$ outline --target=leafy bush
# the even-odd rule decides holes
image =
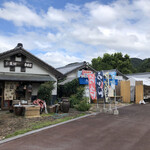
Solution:
[[[46,82],[42,84],[41,84],[38,90],[38,98],[43,100],[48,104],[50,104],[51,100],[52,90],[54,89],[53,82]]]
[[[70,107],[73,108],[74,108],[75,105],[79,104],[80,100],[76,98],[76,95],[71,95],[71,97],[69,99],[70,103]]]
[[[67,83],[63,85],[58,85],[58,97],[70,97],[72,95],[77,93],[77,88],[79,87],[79,83],[78,79],[76,79],[72,80],[72,81]]]
[[[82,102],[81,100],[79,104],[75,106],[76,109],[80,111],[88,111],[90,109],[91,105],[89,103],[88,104],[86,100],[83,100]]]
[[[78,87],[77,89],[77,93],[73,95],[71,95],[69,99],[70,103],[70,105],[72,108],[76,105],[80,103],[80,101],[84,100],[83,99],[84,89],[84,87]]]
[[[85,88],[81,86],[77,88],[76,98],[80,100],[80,101],[83,100],[83,97],[85,89]]]

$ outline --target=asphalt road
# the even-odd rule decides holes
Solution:
[[[62,125],[52,128],[41,131],[6,143],[0,144],[0,150],[150,150],[150,103],[145,105],[133,105],[125,107],[120,109],[120,114],[117,116],[106,114],[100,114],[88,117],[81,119]]]

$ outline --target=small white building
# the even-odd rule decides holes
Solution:
[[[59,83],[59,85],[64,85],[64,84],[72,81],[73,80],[78,78],[78,71],[83,70],[90,70],[94,72],[95,74],[96,70],[89,65],[85,60],[84,62],[80,62],[72,63],[62,67],[57,68],[57,70],[63,74],[63,75],[67,77],[65,79],[64,81]]]
[[[86,70],[92,71],[94,73],[97,71],[89,65],[89,62],[88,64],[85,60],[84,62],[78,62],[72,63],[62,67],[56,69],[63,74],[65,76],[64,81],[60,82],[59,85],[63,86],[65,84],[72,81],[72,80],[80,78],[79,77],[79,71]],[[84,82],[85,86],[85,96],[88,97],[89,97],[89,87],[87,83],[85,84]],[[86,80],[88,80],[87,78]]]
[[[57,81],[58,79],[63,77],[62,73],[61,73],[54,68],[38,58],[33,55],[24,49],[22,44],[18,42],[18,45],[13,49],[0,54],[0,108],[5,109],[9,109],[9,107],[12,103],[14,101],[20,101],[27,102],[33,100],[37,98],[37,95],[38,89],[41,83],[43,83],[47,81],[54,81],[54,84],[55,88],[52,92],[52,99],[56,99],[57,95]]]

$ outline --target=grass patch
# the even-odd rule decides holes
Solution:
[[[42,116],[40,117],[45,117],[52,116],[56,113],[51,113],[45,114],[47,113],[44,113],[40,115]]]
[[[8,138],[22,134],[26,133],[30,131],[42,128],[48,126],[56,124],[70,120],[78,117],[86,115],[84,114],[86,113],[82,113],[74,116],[70,116],[59,119],[57,119],[53,121],[48,121],[31,124],[33,125],[29,128],[18,130],[13,133],[6,136],[5,139]],[[52,117],[52,114],[51,115]]]

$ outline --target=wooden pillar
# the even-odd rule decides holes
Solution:
[[[121,81],[120,84],[120,88],[121,86],[120,92],[122,97],[122,101],[126,103],[130,103],[130,81]]]
[[[136,81],[135,88],[135,103],[138,104],[139,104],[140,100],[143,100],[144,96],[143,98],[143,81]]]

